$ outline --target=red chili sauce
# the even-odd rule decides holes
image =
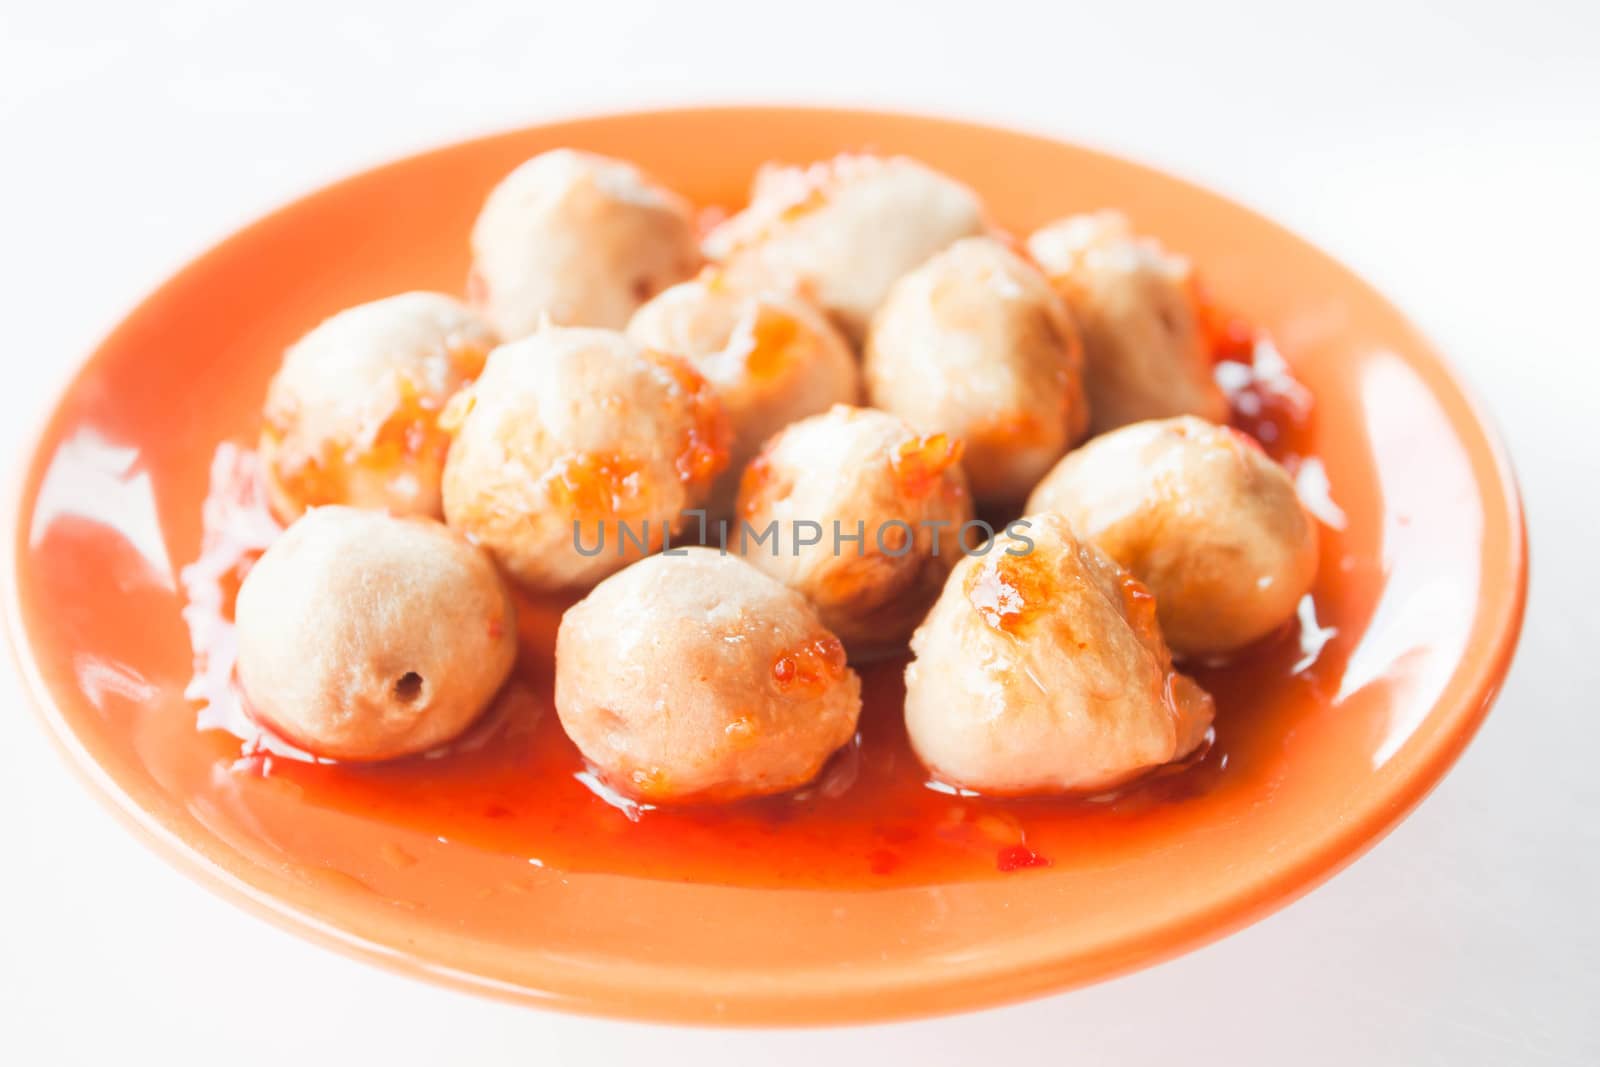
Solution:
[[[864,703],[858,733],[809,787],[781,797],[711,807],[660,807],[630,802],[607,790],[562,731],[552,705],[554,633],[561,613],[573,599],[518,595],[521,654],[514,676],[485,717],[462,738],[433,753],[374,766],[315,760],[259,728],[245,711],[233,677],[233,599],[241,579],[277,530],[266,506],[253,453],[223,444],[214,464],[201,557],[183,572],[197,672],[187,694],[198,703],[200,728],[226,730],[239,738],[239,757],[226,773],[283,780],[305,802],[549,867],[745,885],[859,888],[1022,876],[1085,844],[1124,832],[1130,823],[1163,818],[1184,801],[1268,762],[1257,733],[1269,737],[1288,728],[1266,722],[1287,713],[1299,688],[1335,689],[1349,652],[1336,633],[1317,624],[1321,583],[1303,603],[1297,620],[1224,665],[1186,665],[1217,700],[1215,736],[1185,763],[1161,768],[1109,794],[1094,797],[1006,799],[972,795],[931,781],[908,744],[902,716],[904,656],[861,666]],[[1233,424],[1296,474],[1316,459],[1307,453],[1312,402],[1264,335],[1206,308],[1220,382],[1231,399]],[[1336,558],[1339,531],[1325,527],[1323,559]]]

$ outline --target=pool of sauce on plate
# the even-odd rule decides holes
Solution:
[[[857,735],[807,788],[785,796],[713,807],[658,807],[630,802],[606,788],[562,731],[552,704],[554,639],[561,612],[577,598],[518,596],[521,655],[512,679],[480,722],[448,747],[420,756],[372,766],[316,760],[255,726],[233,677],[233,599],[241,579],[275,533],[253,452],[225,443],[214,460],[201,556],[183,572],[197,670],[186,694],[198,708],[197,726],[215,739],[214,799],[283,850],[297,831],[292,813],[306,804],[365,824],[365,833],[389,836],[375,853],[397,870],[419,863],[418,848],[474,849],[542,868],[739,885],[868,888],[1025,876],[1087,847],[1103,853],[1143,821],[1181,818],[1184,799],[1225,787],[1232,777],[1256,774],[1293,726],[1282,721],[1300,689],[1336,690],[1349,652],[1346,641],[1318,622],[1321,581],[1287,627],[1226,663],[1184,666],[1217,698],[1216,726],[1207,744],[1181,764],[1161,768],[1113,792],[1094,797],[1009,799],[976,796],[931,781],[909,746],[902,720],[904,655],[856,667],[863,678],[863,710]],[[1210,322],[1219,380],[1230,397],[1233,423],[1296,473],[1306,461],[1313,406],[1265,337],[1213,313]],[[1338,529],[1323,528],[1324,578],[1338,553]]]

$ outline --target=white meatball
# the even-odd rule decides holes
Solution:
[[[865,369],[871,403],[899,415],[924,432],[948,432],[966,442],[966,468],[979,502],[1016,503],[1086,430],[1089,416],[1082,384],[1082,359],[1079,338],[1065,307],[1042,274],[995,239],[982,237],[959,241],[899,280],[874,318],[867,343]]]
[[[987,554],[964,559],[953,571],[932,611],[911,639],[916,659],[906,668],[906,724],[914,750],[936,778],[950,784],[992,794],[1098,791],[1116,786],[1152,768],[1187,755],[1204,740],[1213,715],[1213,700],[1195,682],[1173,671],[1149,592],[1087,542],[1079,542],[1061,517],[1045,513],[1020,520],[995,540]]]
[[[856,403],[860,389],[858,366],[849,345],[818,311],[795,297],[770,292],[753,294],[733,288],[718,270],[710,269],[698,278],[667,289],[638,310],[626,332],[644,346],[684,357],[704,375],[722,402],[733,432],[729,466],[713,489],[708,507],[720,515],[731,510],[741,471],[768,438],[794,420],[826,410],[835,403]]]
[[[1291,476],[1246,435],[1191,417],[1134,424],[1097,438],[1067,456],[1032,493],[1027,510],[1056,512],[1148,586],[1156,597],[1161,625],[1169,646],[1182,655],[1208,655],[1231,651],[1255,641],[1291,619],[1318,571],[1317,527],[1298,498]]]
[[[614,330],[550,327],[493,351],[479,380],[455,399],[444,421],[457,432],[444,473],[443,495],[446,520],[485,547],[510,574],[532,589],[586,586],[660,546],[686,522],[683,512],[698,507],[727,463],[728,427],[719,403],[703,378],[679,357],[650,352]]]
[[[558,324],[622,328],[637,307],[662,289],[692,275],[701,263],[689,204],[627,163],[569,149],[557,149],[532,158],[508,175],[490,194],[472,230],[473,269],[469,278],[469,295],[508,340],[527,336],[546,318]]]
[[[1192,267],[1186,259],[1168,252],[1152,239],[1135,237],[1126,218],[1115,212],[1102,212],[1063,219],[1032,234],[1027,248],[1065,298],[1083,333],[1086,363],[1085,376],[1094,434],[1136,421],[1189,414],[1220,422],[1227,420],[1227,400],[1213,379],[1212,361],[1195,296]]]
[[[723,262],[733,279],[746,285],[794,287],[828,311],[854,340],[863,335],[871,315],[897,278],[958,238],[981,232],[984,224],[980,202],[967,187],[906,157],[843,156],[806,167],[765,167],[758,176],[750,205],[707,236],[704,246],[709,257]]]
[[[356,761],[388,759],[429,750],[461,734],[489,704],[511,670],[517,653],[514,607],[492,563],[482,552],[435,520],[333,506],[310,510],[273,543],[246,576],[237,597],[238,676],[252,714],[283,737],[317,756]]]
[[[745,473],[739,500],[740,536],[735,546],[752,564],[807,596],[816,607],[824,624],[840,636],[853,657],[859,658],[901,646],[932,603],[962,551],[963,525],[972,519],[972,506],[961,464],[960,441],[941,434],[923,438],[897,417],[881,411],[837,406],[828,412],[795,422],[770,441]]]
[[[860,710],[860,678],[846,666],[844,650],[803,597],[736,558],[709,548],[688,548],[680,555],[650,557],[605,580],[563,616],[557,636],[555,704],[565,731],[609,785],[625,794],[651,802],[728,800],[789,790],[814,779],[829,755],[852,738]]]
[[[337,503],[407,514],[440,516],[440,481],[450,438],[435,423],[446,402],[479,372],[496,339],[488,325],[461,303],[440,293],[412,292],[353,307],[327,319],[289,349],[268,390],[260,448],[270,502],[278,517],[290,522],[309,507]]]

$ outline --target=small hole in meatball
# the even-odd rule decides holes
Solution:
[[[423,679],[419,674],[413,671],[404,673],[394,684],[393,693],[396,700],[403,704],[410,704],[415,702],[422,696]]]

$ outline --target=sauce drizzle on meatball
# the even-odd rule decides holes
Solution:
[[[974,568],[968,577],[964,592],[969,602],[991,628],[1009,635],[1018,635],[1038,615],[1052,595],[1054,580],[1043,561],[1030,556],[1002,555],[990,565]]]
[[[908,439],[891,453],[891,464],[900,488],[907,496],[918,498],[925,496],[944,483],[946,471],[960,462],[964,449],[964,442],[943,432]]]
[[[585,452],[560,459],[546,477],[547,493],[555,506],[571,513],[576,520],[600,521],[634,514],[642,489],[640,482],[642,469],[639,463],[618,454]]]
[[[846,668],[846,655],[842,643],[833,634],[825,634],[778,656],[773,662],[771,674],[781,691],[820,691],[829,687],[842,677]]]
[[[731,432],[724,412],[707,380],[683,358],[646,348],[644,356],[669,374],[675,390],[689,402],[691,415],[675,463],[679,477],[687,485],[703,487],[708,485],[728,464]]]

